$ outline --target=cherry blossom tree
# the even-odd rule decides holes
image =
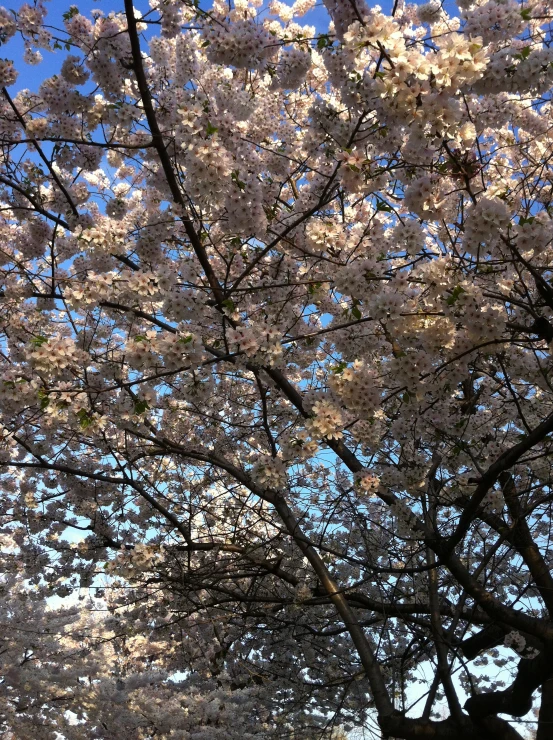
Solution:
[[[450,740],[521,740],[520,719],[528,714],[536,740],[553,734],[553,546],[552,542],[553,322],[553,4],[548,0],[459,0],[453,13],[434,0],[419,6],[396,0],[388,12],[359,0],[311,1],[216,0],[211,8],[186,0],[117,1],[87,15],[67,6],[60,22],[39,1],[0,11],[0,39],[7,58],[0,61],[0,423],[2,622],[0,725],[5,738],[335,739],[362,727],[369,737]],[[17,78],[22,64],[37,65],[37,85],[23,89]]]

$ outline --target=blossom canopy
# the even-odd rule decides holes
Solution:
[[[449,740],[520,740],[529,726],[537,740],[549,739],[553,720],[553,446],[553,51],[551,0],[460,0],[452,11],[435,0],[417,6],[397,0],[388,11],[360,0],[296,0],[292,6],[278,0],[216,0],[211,8],[188,0],[118,1],[89,13],[36,2],[0,12],[0,259],[0,617],[3,627],[0,731],[10,739],[336,740],[361,727],[368,737]]]

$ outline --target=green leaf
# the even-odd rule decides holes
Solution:
[[[311,295],[315,294],[316,290],[317,290],[321,287],[322,283],[318,282],[317,282],[310,284],[308,287],[308,293]]]
[[[140,400],[135,403],[134,408],[134,413],[138,415],[145,413],[150,407],[147,401],[145,400]]]
[[[330,369],[333,374],[341,374],[343,371],[347,366],[347,362],[342,361],[336,366]]]
[[[234,170],[231,175],[231,179],[236,183],[241,190],[244,190],[246,186],[244,182],[239,179],[238,174],[239,176],[238,170]]]
[[[532,216],[527,218],[521,217],[519,219],[519,226],[522,226],[526,224],[531,224],[535,221],[535,217]]]
[[[65,12],[62,17],[63,17],[64,21],[68,21],[69,20],[76,15],[79,14],[79,10],[77,6],[73,5],[71,5],[68,11]]]
[[[227,309],[231,313],[235,311],[235,306],[234,302],[230,299],[225,299],[227,300],[222,301],[222,306]]]
[[[393,208],[389,205],[383,202],[379,201],[377,205],[377,211],[381,211],[393,213],[394,212]]]
[[[182,344],[187,344],[193,341],[193,336],[191,335],[189,335],[185,337],[182,337],[177,341]]]
[[[77,415],[81,429],[86,429],[93,424],[93,418],[92,413],[85,409],[80,409]]]
[[[520,13],[521,18],[523,18],[523,20],[527,20],[527,21],[531,20],[531,12],[529,9],[525,8]]]
[[[135,342],[142,342],[147,341],[147,337],[143,335],[137,335],[133,338]]]
[[[317,47],[318,49],[322,49],[330,45],[330,40],[328,36],[329,35],[322,35],[318,38],[317,43]]]
[[[209,136],[217,132],[218,130],[218,128],[214,126],[209,122],[208,122],[206,130],[206,135]]]
[[[266,215],[269,222],[269,223],[273,221],[276,216],[277,212],[278,212],[276,206],[275,206],[271,208],[264,206],[264,210]]]
[[[514,55],[514,59],[515,58],[521,61],[527,59],[530,53],[530,46],[526,46],[518,53]]]
[[[446,301],[447,305],[451,306],[455,304],[461,294],[465,292],[464,288],[460,286],[456,286],[453,290],[451,295],[448,297]]]
[[[352,315],[358,320],[359,320],[363,317],[362,316],[361,312],[357,306],[354,306],[351,311]]]
[[[36,336],[38,337],[34,337],[30,340],[32,344],[39,347],[48,342],[47,338],[43,336]]]
[[[49,404],[50,400],[47,392],[43,389],[39,389],[37,395],[40,401],[40,406],[41,410],[44,410]]]

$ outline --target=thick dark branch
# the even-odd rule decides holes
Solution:
[[[135,73],[138,87],[152,138],[152,143],[158,154],[173,200],[182,210],[182,219],[187,235],[204,272],[217,303],[222,306],[224,299],[224,293],[216,277],[206,252],[190,218],[187,214],[187,206],[171,162],[155,113],[152,99],[143,65],[136,19],[132,0],[124,0],[133,62],[132,66]]]
[[[553,626],[544,620],[532,617],[502,604],[474,578],[453,552],[452,539],[445,542],[435,533],[428,533],[423,524],[417,523],[421,538],[435,553],[467,592],[492,619],[509,624],[514,628],[531,634],[545,641],[553,641]],[[503,453],[484,475],[479,486],[486,489],[478,499],[471,498],[461,516],[469,526],[474,516],[466,514],[467,509],[472,506],[476,512],[489,488],[498,478],[501,472],[510,467],[529,449],[543,439],[553,428],[553,413],[521,442]],[[268,368],[267,372],[286,397],[300,412],[305,417],[309,417],[304,408],[302,396],[279,370]],[[354,474],[360,472],[364,467],[352,451],[340,440],[325,440],[328,445]],[[379,492],[379,497],[389,504],[395,500],[393,495]]]
[[[511,541],[524,560],[534,580],[549,614],[553,619],[553,578],[549,568],[545,562],[532,536],[518,497],[512,475],[506,472],[499,476],[506,504],[513,522]]]
[[[480,478],[476,489],[472,495],[470,500],[466,505],[460,517],[456,530],[448,540],[446,545],[441,547],[442,552],[451,552],[456,545],[460,542],[467,532],[482,501],[492,486],[498,481],[501,474],[513,467],[523,454],[542,441],[553,431],[553,412],[521,441],[504,452],[497,459]]]
[[[512,685],[504,691],[494,691],[477,695],[469,698],[465,704],[465,708],[473,720],[477,721],[490,715],[505,714],[516,717],[524,716],[532,707],[532,698],[534,691],[553,675],[552,655],[550,650],[544,650],[535,659],[521,659],[518,665],[517,675]]]
[[[505,637],[511,630],[510,626],[498,623],[487,624],[482,630],[458,644],[464,656],[469,660],[473,659],[482,652],[503,643]],[[529,647],[541,651],[544,649],[544,643],[528,633],[521,633]],[[477,623],[473,618],[472,623]]]
[[[542,686],[542,693],[538,721],[537,732],[535,740],[550,740],[553,733],[553,678],[549,678]]]
[[[386,737],[400,738],[404,740],[523,740],[522,736],[505,721],[496,717],[490,717],[478,723],[467,721],[461,727],[450,718],[438,722],[430,720],[418,719],[406,717],[399,712],[395,712],[392,716],[380,720],[380,726]]]

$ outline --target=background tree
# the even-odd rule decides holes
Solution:
[[[451,15],[435,1],[414,7],[397,0],[388,15],[360,0],[327,0],[325,21],[311,0],[262,7],[259,0],[216,1],[210,10],[178,0],[151,0],[150,5],[114,1],[113,12],[80,13],[74,5],[49,22],[43,1],[0,12],[0,38],[29,64],[41,64],[41,51],[56,51],[56,74],[20,90],[15,63],[0,60],[1,451],[6,650],[0,696],[5,730],[17,738],[219,738],[328,737],[340,726],[366,726],[374,737],[480,740],[521,738],[516,726],[542,690],[537,739],[553,733],[553,589],[551,540],[553,395],[550,344],[553,339],[552,59],[549,0],[465,2]],[[49,612],[46,598],[91,593],[69,611]]]

